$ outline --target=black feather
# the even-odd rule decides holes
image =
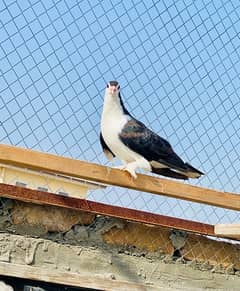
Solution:
[[[153,173],[168,177],[174,178],[177,179],[188,180],[188,177],[183,174],[179,173],[176,172],[168,168],[156,168],[152,167],[152,171]]]
[[[171,146],[169,142],[158,135],[149,129],[142,123],[136,119],[132,118],[127,122],[119,135],[120,140],[127,146],[132,150],[142,156],[150,162],[154,161],[166,166],[164,170],[156,169],[154,170],[159,172],[158,173],[162,172],[163,174],[173,177],[180,179],[186,179],[185,175],[182,173],[171,172],[165,169],[170,168],[178,171],[185,172],[187,177],[187,172],[193,172],[202,175],[203,173],[183,161],[174,151]]]
[[[100,132],[100,142],[103,150],[106,155],[112,155],[112,158],[116,157],[115,156],[114,154],[108,146],[105,141],[102,135],[102,132]]]
[[[129,148],[143,156],[143,157],[149,161],[157,161],[164,165],[168,167],[172,167],[176,169],[186,169],[185,164],[181,158],[174,152],[171,146],[167,141],[156,134],[149,129],[142,123],[134,119],[132,119],[127,122],[119,136],[122,142],[129,147]]]

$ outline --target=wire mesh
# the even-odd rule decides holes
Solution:
[[[103,164],[107,164],[99,143],[99,126],[105,86],[109,80],[117,79],[121,85],[124,102],[133,115],[169,141],[181,157],[207,174],[199,180],[188,182],[193,184],[237,193],[240,185],[240,178],[238,169],[240,146],[239,138],[240,84],[239,80],[240,66],[239,48],[240,8],[239,3],[227,0],[198,2],[194,1],[48,1],[11,1],[1,0],[0,8],[0,142],[95,162]],[[114,188],[91,192],[88,199],[190,219],[213,223],[235,222],[239,220],[239,213],[214,207],[150,195],[140,192]]]

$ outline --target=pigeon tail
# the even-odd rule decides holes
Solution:
[[[205,174],[203,173],[189,164],[187,163],[183,163],[182,167],[174,167],[168,164],[168,168],[162,168],[154,167],[152,163],[152,171],[153,173],[168,177],[174,178],[176,179],[187,180],[190,178],[196,179],[201,177],[201,176]]]
[[[202,176],[203,174],[204,176],[204,173],[195,168],[188,163],[185,163],[186,168],[184,172],[185,175],[190,178],[198,178]]]
[[[152,167],[152,172],[156,174],[172,178],[184,180],[188,180],[188,176],[186,176],[186,175],[182,173],[176,172],[175,171],[168,168],[156,168]]]

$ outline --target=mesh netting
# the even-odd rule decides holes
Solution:
[[[201,179],[190,183],[223,191],[239,192],[240,180],[239,172],[240,132],[239,114],[240,110],[240,59],[239,55],[240,3],[228,0],[184,1],[35,1],[10,1],[2,0],[0,7],[0,142],[84,160],[107,164],[99,142],[100,118],[105,87],[108,81],[114,79],[119,81],[126,106],[133,115],[169,141],[181,157],[207,174]],[[176,200],[124,189],[109,188],[90,193],[89,199],[180,217],[213,223],[222,222],[231,222],[239,220],[239,213],[204,205]]]

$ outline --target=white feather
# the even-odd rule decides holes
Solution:
[[[128,115],[125,115],[121,106],[120,101],[117,95],[112,95],[106,90],[102,115],[101,122],[101,130],[104,140],[108,146],[118,159],[125,163],[129,163],[137,160],[143,157],[130,149],[120,140],[119,135],[123,128],[130,118]]]

